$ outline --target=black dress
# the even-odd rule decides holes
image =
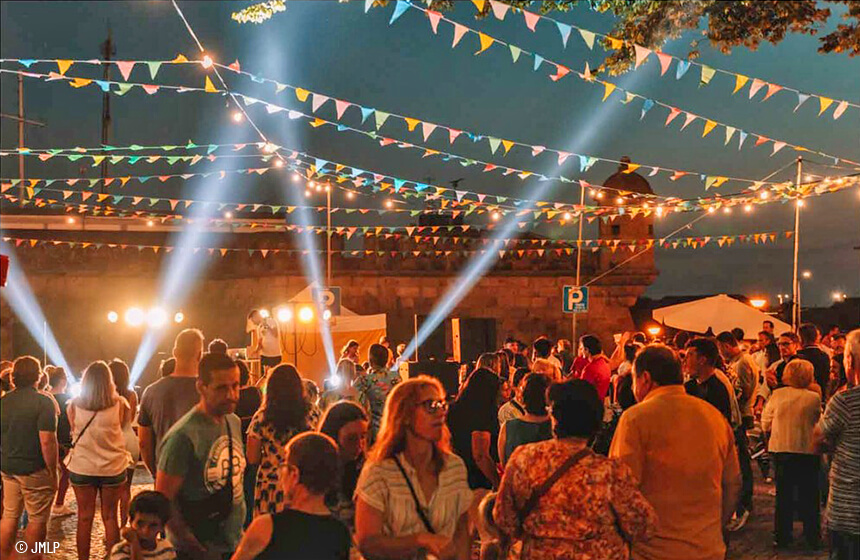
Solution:
[[[259,560],[348,560],[351,541],[349,532],[343,524],[330,515],[316,515],[294,510],[288,508],[272,516],[272,535],[269,544],[257,558]]]

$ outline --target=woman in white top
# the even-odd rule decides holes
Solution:
[[[82,379],[80,396],[70,401],[68,407],[68,416],[72,432],[73,446],[69,456],[68,470],[78,504],[77,537],[77,549],[79,560],[88,560],[90,556],[90,544],[97,492],[101,494],[101,510],[105,531],[106,549],[110,551],[119,539],[117,508],[121,493],[126,483],[130,456],[126,449],[122,426],[131,421],[131,410],[126,399],[118,394],[108,365],[101,360],[90,364],[85,371]]]
[[[138,410],[138,398],[130,383],[130,371],[128,366],[123,360],[116,358],[109,363],[109,368],[118,394],[127,400],[131,413],[126,423],[122,427],[125,446],[131,457],[129,466],[127,470],[127,480],[120,498],[120,527],[124,527],[128,519],[128,514],[131,497],[131,489],[135,467],[140,457],[140,449],[138,437],[133,426]]]
[[[777,547],[790,546],[792,539],[792,526],[796,510],[804,526],[804,536],[809,546],[816,547],[820,544],[819,489],[818,481],[820,460],[813,447],[813,430],[819,418],[821,405],[820,392],[813,383],[814,366],[806,360],[796,359],[786,365],[782,379],[786,386],[775,390],[765,406],[761,418],[762,430],[771,433],[768,448],[774,458],[776,490],[775,517],[775,543]],[[798,497],[796,505],[794,498],[796,492]]]
[[[450,437],[445,422],[446,402],[443,387],[437,380],[426,376],[420,376],[397,384],[387,398],[377,442],[369,453],[356,487],[356,538],[359,550],[367,557],[392,559],[429,558],[465,560],[469,558],[468,512],[472,498],[464,462],[450,451]]]

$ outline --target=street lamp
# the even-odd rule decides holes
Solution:
[[[655,338],[661,333],[662,329],[660,326],[656,326],[647,327],[647,332],[653,337],[651,338]]]
[[[812,275],[811,271],[807,270],[804,270],[802,273],[802,277],[805,279],[809,279],[813,276]]]
[[[751,298],[749,301],[750,305],[756,309],[760,309],[764,308],[767,304],[767,300],[763,298]]]

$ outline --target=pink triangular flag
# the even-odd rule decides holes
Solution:
[[[686,113],[685,121],[681,128],[681,130],[683,130],[692,122],[696,119],[696,115],[690,113]]]
[[[786,142],[780,141],[776,142],[774,142],[773,151],[771,155],[775,155],[781,149],[786,146]]]
[[[452,48],[456,47],[456,46],[466,32],[467,28],[457,23],[454,23],[454,33],[453,37]]]
[[[347,108],[351,105],[349,102],[335,99],[337,119],[340,119],[344,113]]]
[[[315,112],[327,101],[331,98],[320,94],[314,93],[312,95],[312,111]]]
[[[665,75],[671,64],[672,60],[672,56],[661,52],[656,53],[661,66],[661,76]]]
[[[768,84],[768,86],[766,94],[762,100],[762,101],[766,101],[769,97],[783,88],[782,86],[775,84]]]
[[[437,34],[438,24],[442,17],[441,13],[437,11],[427,10],[427,15],[430,22],[431,28],[434,34]]]
[[[449,141],[452,145],[454,141],[462,132],[463,131],[459,130],[449,128]]]
[[[571,154],[566,152],[560,151],[558,151],[558,165],[561,166],[564,162]]]
[[[641,64],[645,62],[652,51],[645,47],[641,46],[637,44],[634,44],[634,48],[636,57],[635,64],[635,68],[638,68]]]
[[[754,78],[749,92],[749,99],[752,99],[756,94],[765,84],[765,82],[757,78]]]
[[[495,17],[500,20],[503,20],[507,12],[510,8],[509,4],[495,0],[490,0],[490,5]]]
[[[124,79],[127,81],[134,67],[135,63],[134,61],[117,61],[117,65]]]
[[[671,106],[669,114],[664,124],[664,126],[668,126],[669,123],[676,117],[681,113],[680,109]]]
[[[540,15],[526,10],[523,10],[524,19],[527,26],[530,30],[534,32],[536,25],[540,18]]]
[[[846,101],[841,101],[838,105],[833,114],[833,119],[835,120],[837,119],[844,113],[848,106],[848,102]]]
[[[534,157],[536,156],[545,150],[545,146],[541,146],[535,145],[536,146],[532,146],[532,156]]]
[[[424,141],[426,142],[433,131],[438,125],[426,122],[422,122],[422,130]]]

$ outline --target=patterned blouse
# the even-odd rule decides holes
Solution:
[[[573,442],[555,439],[519,447],[515,450],[507,464],[493,512],[496,523],[503,533],[523,540],[522,560],[592,559],[625,560],[630,556],[626,541],[647,539],[653,534],[657,520],[655,511],[638,490],[636,481],[628,467],[621,462],[594,454],[588,455],[561,477],[526,518],[521,531],[517,519],[517,511],[523,507],[534,489],[544,482],[578,448]]]
[[[387,395],[401,379],[398,371],[390,371],[383,368],[371,368],[365,375],[359,375],[352,383],[359,393],[359,403],[371,414],[368,438],[368,446],[374,442],[379,429]]]
[[[279,465],[286,464],[286,445],[293,436],[305,430],[293,430],[281,435],[277,435],[273,426],[264,419],[263,410],[259,410],[254,415],[248,428],[248,435],[261,440],[261,456],[255,483],[255,492],[254,517],[263,514],[274,514],[283,511],[285,504],[285,495],[279,479]]]

